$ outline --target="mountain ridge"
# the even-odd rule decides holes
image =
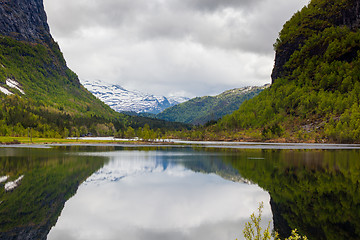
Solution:
[[[158,96],[150,94],[143,93],[139,91],[135,91],[127,90],[119,85],[115,84],[108,83],[104,81],[99,80],[93,81],[89,81],[85,80],[81,82],[85,87],[99,99],[108,105],[113,109],[118,112],[152,113],[156,114],[161,112],[167,108],[171,107],[189,99],[185,97],[172,97]]]
[[[267,84],[261,87],[253,86],[232,89],[224,92],[215,96],[210,96],[198,97],[194,98],[175,106],[166,109],[154,117],[165,120],[170,121],[188,123],[196,125],[202,125],[208,122],[212,121],[216,121],[222,117],[233,112],[238,109],[241,104],[245,101],[255,96],[265,89],[271,85]]]

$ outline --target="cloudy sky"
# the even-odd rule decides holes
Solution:
[[[52,35],[59,44],[70,68],[78,74],[81,80],[99,80],[118,84],[130,90],[139,90],[148,93],[169,96],[175,95],[191,97],[218,94],[229,89],[253,85],[261,85],[271,82],[270,76],[274,62],[273,44],[284,23],[298,10],[308,3],[308,0],[75,0],[44,0]]]

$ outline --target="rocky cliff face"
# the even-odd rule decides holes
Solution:
[[[43,4],[43,0],[0,0],[0,34],[2,35],[9,36],[21,41],[34,42],[43,42],[48,43],[52,39],[47,21],[47,17],[44,8]]]
[[[299,12],[294,17],[300,15],[303,20],[298,23],[299,25],[296,35],[289,39],[282,39],[282,33],[280,33],[280,42],[276,50],[275,63],[272,74],[272,84],[277,79],[287,75],[284,65],[288,62],[292,54],[301,47],[308,37],[307,33],[321,32],[326,28],[333,26],[346,26],[353,30],[360,28],[360,0],[350,0],[345,3],[339,3],[339,1],[334,1],[312,0],[305,11]],[[310,19],[312,21],[320,20],[324,24],[316,26],[307,24],[306,19]],[[285,29],[291,20],[283,26]]]
[[[277,50],[275,56],[275,62],[273,70],[271,76],[272,80],[272,84],[274,83],[276,79],[280,78],[285,76],[284,67],[284,66],[294,52],[298,49],[300,45],[303,41],[303,39],[299,39],[296,41],[282,44]]]

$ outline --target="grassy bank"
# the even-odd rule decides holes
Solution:
[[[150,141],[132,140],[113,140],[91,139],[84,139],[80,138],[78,139],[56,138],[33,138],[31,139],[27,137],[8,137],[0,136],[0,145],[4,145],[25,144],[115,144],[156,144],[160,145],[164,143],[169,144],[173,144],[175,143],[167,142]]]
[[[27,137],[0,137],[0,144],[40,144],[67,143],[71,144],[72,143],[82,143],[86,144],[91,143],[111,143],[118,142],[120,141],[108,140],[92,140],[76,139],[56,138],[33,138],[31,139]],[[123,142],[123,141],[120,143],[126,143],[126,141]],[[127,141],[127,142],[131,142],[129,141]]]

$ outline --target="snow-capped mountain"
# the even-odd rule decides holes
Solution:
[[[137,91],[133,91],[127,90],[122,87],[118,85],[108,83],[98,80],[90,82],[91,81],[81,81],[85,88],[86,88],[98,98],[102,101],[108,105],[113,109],[118,112],[122,112],[151,113],[157,114],[168,108],[188,100],[188,98],[182,97],[170,97],[158,96],[147,94]]]

